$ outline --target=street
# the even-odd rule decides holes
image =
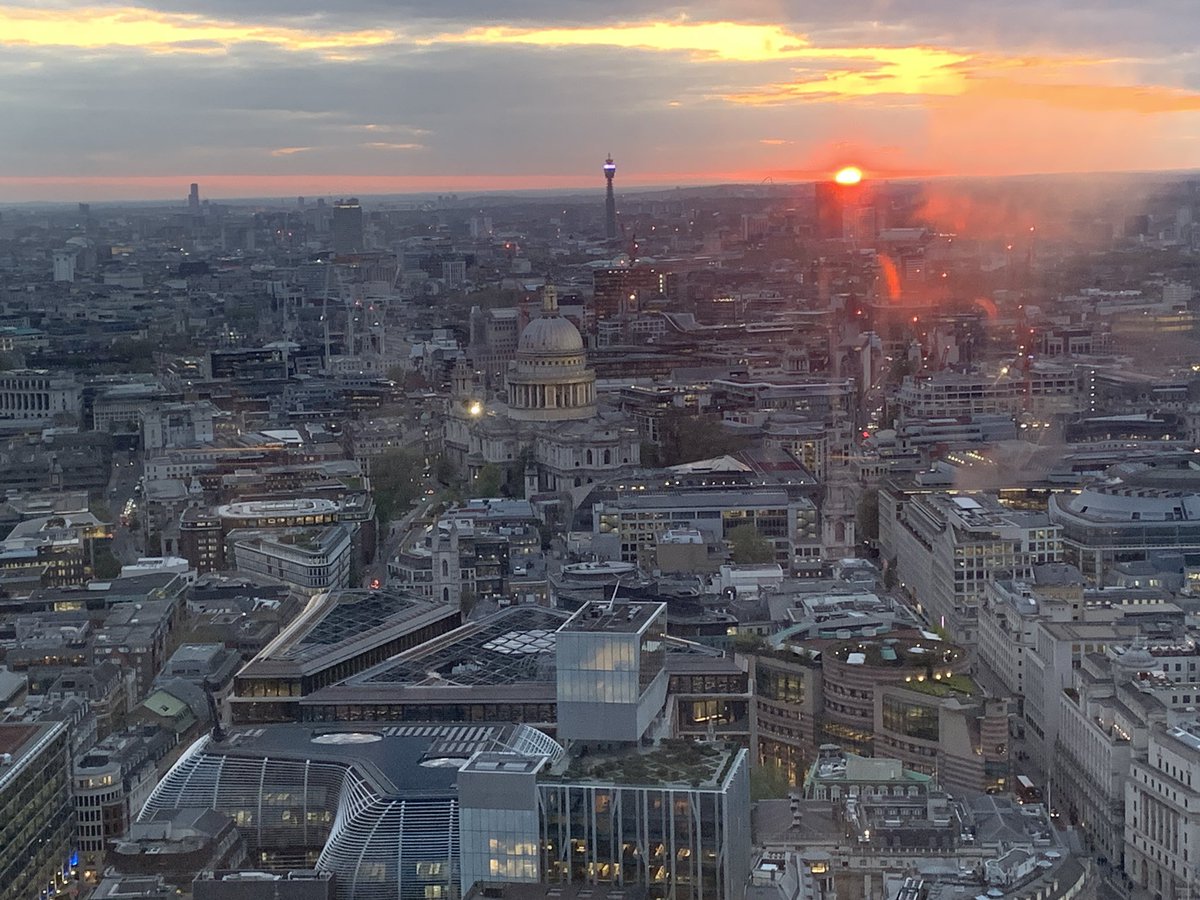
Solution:
[[[141,463],[134,455],[121,451],[113,453],[113,469],[105,502],[110,511],[113,524],[113,538],[110,550],[122,565],[133,563],[142,555],[140,532],[122,525],[121,517],[127,503],[131,498],[138,504],[136,516],[140,520],[144,515],[140,496],[135,490],[142,471]]]
[[[390,522],[386,533],[381,535],[379,539],[378,551],[372,563],[365,568],[361,586],[369,589],[377,578],[380,586],[387,585],[387,563],[396,553],[417,520],[425,517],[428,511],[437,501],[437,496],[423,495],[414,507],[400,519]]]

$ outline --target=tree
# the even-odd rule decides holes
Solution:
[[[112,551],[109,541],[97,541],[94,550],[94,567],[93,576],[99,579],[112,579],[120,575],[121,564]]]
[[[387,523],[396,515],[411,506],[419,494],[422,482],[421,475],[425,458],[418,452],[401,448],[387,450],[372,462],[371,477],[378,521]]]
[[[873,542],[878,541],[879,535],[879,497],[878,490],[871,489],[867,491],[859,500],[856,510],[856,530],[861,540]]]
[[[471,485],[471,495],[477,498],[491,498],[499,495],[504,482],[504,473],[497,465],[490,463],[482,467]]]
[[[752,802],[767,799],[781,799],[787,797],[793,785],[786,768],[775,762],[765,762],[752,768],[750,772],[750,790]]]
[[[898,578],[896,574],[896,568],[897,564],[896,560],[884,560],[883,577],[883,586],[886,591],[890,591],[895,590],[898,584]]]
[[[735,526],[728,534],[727,539],[731,545],[733,563],[742,565],[768,563],[775,560],[775,550],[771,542],[761,535],[755,526],[748,524]]]
[[[745,449],[749,444],[748,438],[725,431],[717,417],[695,415],[673,410],[664,416],[660,427],[663,465],[671,466],[735,453]]]

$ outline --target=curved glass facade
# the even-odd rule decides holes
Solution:
[[[322,733],[285,725],[296,733],[292,740],[265,740],[257,747],[253,731],[215,747],[207,736],[194,743],[154,790],[138,818],[144,819],[159,809],[210,808],[232,817],[258,861],[279,865],[304,865],[335,873],[337,900],[453,900],[459,896],[459,803],[455,782],[459,765],[480,749],[499,749],[533,757],[557,758],[564,751],[553,739],[524,725],[513,728],[446,726],[396,727],[370,732]],[[395,783],[406,772],[408,782]],[[395,771],[384,769],[394,759]],[[391,738],[404,745],[393,749]]]

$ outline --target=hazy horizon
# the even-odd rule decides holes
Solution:
[[[592,188],[608,152],[617,160],[617,189],[654,185],[811,180],[851,162],[878,178],[1191,169],[1200,152],[1200,19],[1186,0],[1065,0],[1052,4],[1021,0],[1001,6],[981,0],[855,0],[819,10],[772,0],[714,0],[664,8],[638,0],[620,0],[604,5],[518,0],[499,10],[468,0],[431,4],[347,0],[333,8],[306,0],[244,4],[226,0],[157,0],[56,4],[17,0],[0,4],[0,103],[7,139],[0,143],[0,202],[179,198],[195,180],[213,197]]]
[[[312,203],[318,198],[353,197],[369,203],[391,200],[422,200],[448,194],[462,195],[458,199],[484,198],[498,200],[508,197],[548,199],[570,197],[593,199],[603,196],[604,184],[565,183],[560,187],[535,186],[485,188],[477,184],[490,182],[484,175],[468,182],[469,188],[444,187],[421,190],[374,190],[366,188],[325,191],[302,191],[274,193],[213,194],[207,185],[223,183],[219,177],[198,176],[192,180],[200,186],[202,200],[220,203],[272,203],[292,205],[299,196]],[[1200,168],[1167,170],[1074,172],[1036,172],[994,175],[895,176],[888,178],[872,178],[866,173],[867,182],[878,183],[985,184],[991,182],[1021,183],[1048,180],[1084,182],[1107,179],[1165,183],[1200,175]],[[34,196],[24,199],[10,198],[0,191],[0,207],[51,206],[71,206],[81,202],[124,206],[141,204],[187,206],[187,190],[191,183],[164,179],[162,193],[153,195],[94,193],[94,189],[103,190],[106,182],[78,182],[76,191],[62,197]],[[760,188],[764,190],[809,186],[819,181],[831,180],[833,172],[782,180],[768,177],[758,181],[719,180],[669,183],[634,183],[625,185],[620,193],[632,196],[662,192]],[[178,185],[184,190],[171,190]]]

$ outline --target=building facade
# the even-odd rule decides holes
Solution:
[[[75,833],[75,819],[71,796],[69,732],[66,724],[55,722],[42,724],[0,724],[0,900],[28,900],[66,889],[72,878],[71,856]]]
[[[996,577],[1031,579],[1034,566],[1062,560],[1061,532],[1044,514],[1014,511],[1003,507],[993,495],[910,491],[891,483],[880,490],[880,549],[884,557],[894,560],[897,576],[929,621],[946,628],[954,639],[972,646],[978,641],[978,611],[988,581]]]
[[[16,369],[0,374],[0,419],[27,421],[50,421],[60,417],[78,424],[82,401],[82,388],[73,376],[54,373],[46,370]]]
[[[240,572],[259,576],[283,583],[303,594],[311,595],[322,591],[349,588],[351,583],[352,535],[346,524],[336,524],[318,529],[292,529],[270,534],[245,535],[240,529],[229,533],[228,539],[233,548],[233,567]]]

